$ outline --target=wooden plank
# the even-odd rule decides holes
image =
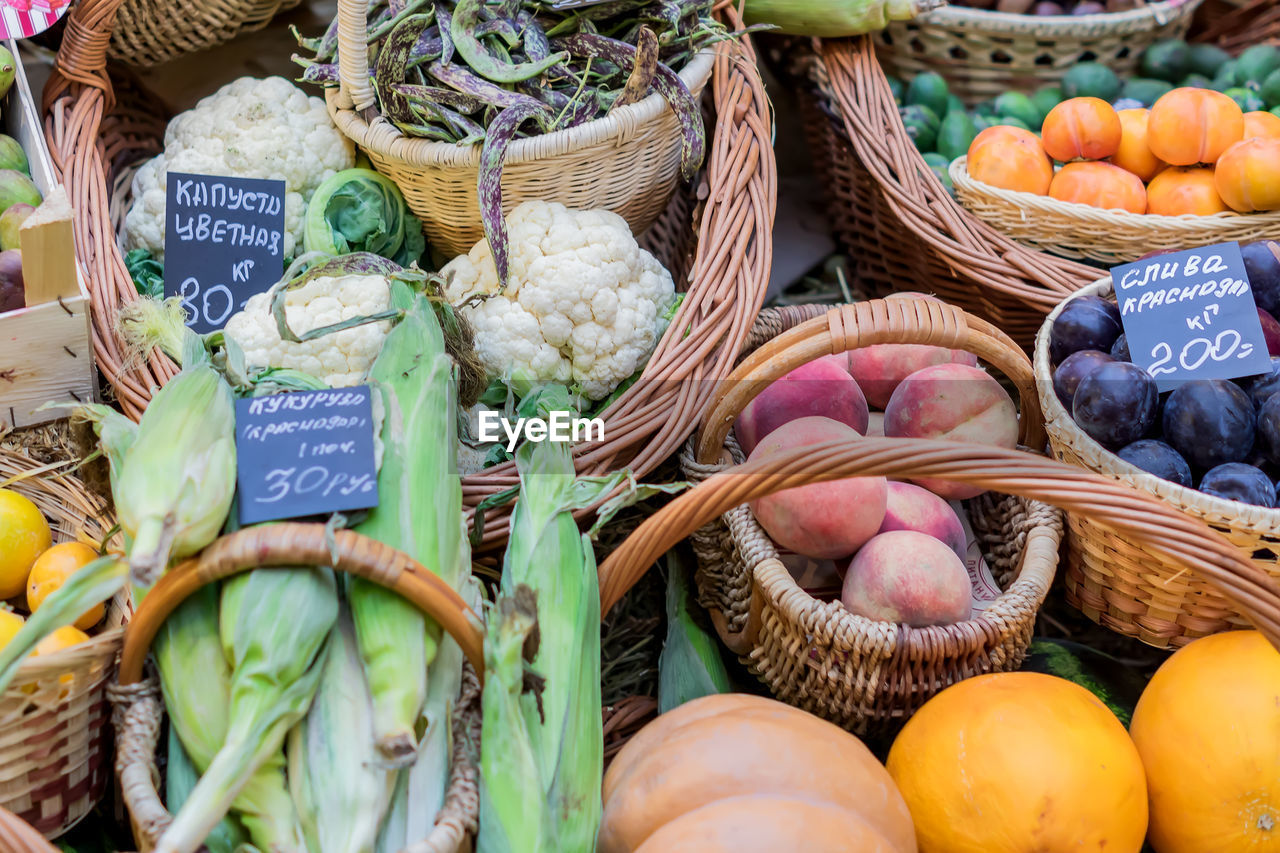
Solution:
[[[0,315],[0,425],[11,427],[28,426],[67,416],[68,410],[38,410],[47,402],[88,402],[97,398],[89,333],[88,298],[78,296]]]

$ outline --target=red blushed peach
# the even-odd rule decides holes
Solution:
[[[860,434],[865,434],[868,423],[868,404],[858,383],[851,377],[842,354],[823,357],[797,368],[769,385],[746,406],[735,422],[735,434],[744,452],[749,454],[765,436],[785,424],[798,418],[818,416],[841,422]]]
[[[1012,399],[997,381],[980,368],[958,364],[943,364],[925,368],[910,375],[896,388],[886,408],[884,426],[886,436],[946,440],[990,445],[1012,449],[1016,446],[1018,434],[1017,409]],[[984,490],[966,484],[926,479],[912,480],[948,500],[974,497]]]
[[[909,483],[890,482],[887,487],[887,498],[885,518],[880,528],[879,533],[903,530],[919,532],[933,537],[949,547],[963,560],[967,554],[967,541],[961,521],[949,503],[926,489]]]
[[[977,366],[977,357],[968,352],[927,345],[895,344],[878,344],[849,351],[848,356],[848,371],[857,382],[871,406],[882,409],[887,405],[896,387],[909,375],[925,367],[947,363],[956,363]]]
[[[963,562],[949,547],[931,536],[916,531],[900,530],[880,534],[868,542],[853,558],[846,573],[841,601],[850,612],[873,620],[906,624],[915,627],[952,624],[967,620],[971,614],[971,584]]]
[[[814,559],[833,559],[847,557],[875,535],[884,520],[888,485],[884,477],[857,477],[787,489],[751,502],[750,507],[760,525],[779,546]],[[824,417],[804,417],[788,422],[768,434],[747,457],[752,461],[803,447],[841,439],[858,439],[860,434],[845,424]]]

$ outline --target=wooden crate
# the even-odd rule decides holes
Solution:
[[[68,223],[53,222],[36,229],[23,229],[24,275],[28,290],[28,306],[0,314],[0,428],[28,426],[67,416],[66,409],[36,411],[47,402],[84,402],[96,399],[97,390],[89,321],[90,302],[82,271],[75,261],[73,237]],[[32,179],[46,197],[58,184],[43,134],[40,116],[15,43],[9,40],[6,45],[17,60],[17,78],[2,106],[5,132],[20,142],[29,159]]]

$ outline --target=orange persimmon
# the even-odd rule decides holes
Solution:
[[[1261,137],[1268,138],[1280,138],[1280,116],[1266,111],[1252,111],[1244,114],[1244,139]]]
[[[1189,215],[1206,216],[1230,210],[1215,188],[1214,166],[1204,167],[1171,167],[1163,171],[1151,180],[1147,188],[1147,214],[1171,216]]]
[[[1148,119],[1148,143],[1153,155],[1171,165],[1186,166],[1215,163],[1226,150],[1244,137],[1244,119],[1242,110],[1232,98],[1213,90],[1187,87],[1172,90],[1158,99],[1151,109]]]
[[[1057,200],[1088,205],[1104,209],[1118,209],[1139,214],[1145,213],[1147,206],[1146,190],[1140,178],[1116,165],[1105,162],[1086,161],[1065,164],[1055,175],[1050,186],[1049,195]]]
[[[1053,176],[1053,167],[1038,138],[1028,131],[1010,126],[994,126],[984,130],[975,138],[968,151],[967,169],[972,179],[1003,189],[1029,192],[1041,195],[1046,194]]]
[[[1218,192],[1229,207],[1239,212],[1280,210],[1280,138],[1253,138],[1240,141],[1225,151],[1218,160],[1215,172],[1215,182]]]
[[[1149,181],[1167,166],[1151,152],[1147,140],[1148,110],[1144,108],[1117,111],[1122,127],[1122,136],[1119,148],[1110,158],[1111,162],[1136,175],[1144,181]]]
[[[1054,159],[1065,162],[1081,159],[1098,160],[1112,156],[1120,149],[1122,138],[1122,124],[1114,108],[1104,100],[1092,97],[1078,97],[1064,101],[1053,108],[1044,119],[1041,134],[1045,151]]]

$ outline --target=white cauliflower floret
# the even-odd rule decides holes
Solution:
[[[285,342],[281,337],[270,305],[273,293],[269,291],[252,296],[242,311],[232,316],[225,326],[225,333],[243,348],[248,367],[256,368],[275,367],[296,369],[321,379],[331,387],[345,387],[361,383],[375,360],[390,329],[390,320],[364,324],[301,343]],[[290,329],[299,336],[308,331],[356,317],[374,314],[388,309],[390,289],[388,281],[380,275],[349,274],[338,276],[319,276],[287,294],[285,301],[285,313]]]
[[[510,249],[510,273],[506,291],[499,296],[497,276],[488,242],[484,240],[445,266],[446,295],[455,306],[478,294],[489,296],[477,304],[460,309],[474,327],[476,351],[491,376],[578,384],[588,399],[601,400],[644,364],[658,342],[660,319],[675,300],[674,282],[666,269],[649,253],[640,248],[623,218],[606,210],[574,211],[556,203],[533,201],[521,204],[506,217]]]
[[[125,249],[144,248],[163,260],[167,173],[172,172],[286,181],[284,255],[291,258],[302,245],[305,205],[318,185],[335,172],[354,167],[354,146],[331,124],[322,99],[309,96],[285,78],[277,76],[260,79],[244,76],[198,102],[195,107],[177,116],[166,127],[164,152],[143,165],[133,179],[133,201],[125,220]]]

